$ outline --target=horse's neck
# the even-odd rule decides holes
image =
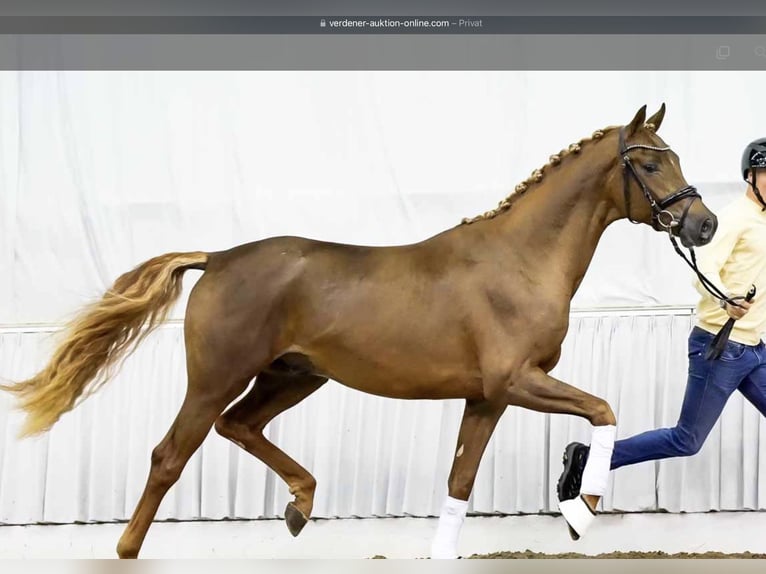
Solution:
[[[589,265],[601,236],[608,225],[620,217],[612,200],[606,196],[606,182],[609,160],[597,157],[580,157],[575,162],[547,174],[537,189],[533,188],[506,213],[500,217],[498,223],[513,245],[527,247],[532,255],[524,258],[525,263],[538,270],[538,275],[544,278],[549,274],[557,280],[562,280],[569,285],[574,293]]]

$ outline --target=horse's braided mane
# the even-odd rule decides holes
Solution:
[[[472,218],[464,218],[461,223],[464,224],[470,224],[479,221],[493,218],[511,208],[513,204],[533,186],[542,181],[545,173],[554,167],[558,166],[564,158],[574,154],[578,154],[584,146],[593,141],[603,138],[607,134],[620,126],[611,126],[596,131],[589,137],[572,144],[567,148],[549,157],[549,162],[540,168],[534,170],[530,176],[524,181],[516,185],[514,191],[509,195],[499,202],[498,207]],[[646,128],[653,131],[654,126],[650,124],[645,124]]]

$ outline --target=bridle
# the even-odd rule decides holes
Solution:
[[[659,200],[652,193],[640,178],[630,158],[628,152],[635,149],[643,149],[661,152],[671,151],[671,147],[663,147],[640,144],[626,145],[624,127],[619,131],[619,153],[622,159],[624,186],[623,186],[627,218],[633,223],[641,223],[631,218],[629,185],[631,175],[640,187],[652,210],[652,224],[656,223],[669,232],[675,226],[681,227],[694,200],[701,197],[694,186],[689,185]],[[667,208],[674,204],[687,198],[691,198],[684,210],[679,221]]]
[[[642,223],[631,218],[630,183],[631,176],[639,186],[652,211],[652,225],[658,225],[667,232],[671,242],[676,252],[696,274],[704,288],[715,298],[735,306],[741,306],[735,301],[744,299],[744,297],[729,297],[724,293],[700,272],[697,265],[694,249],[690,247],[691,260],[684,254],[672,233],[673,228],[682,227],[688,212],[693,202],[697,199],[702,199],[695,186],[688,185],[661,199],[657,199],[641,179],[631,160],[628,152],[635,149],[643,149],[661,152],[671,151],[671,147],[663,147],[640,144],[626,145],[624,127],[619,131],[619,154],[622,159],[623,177],[623,187],[627,218],[632,224]],[[668,209],[671,205],[686,199],[690,199],[683,211],[679,220]]]

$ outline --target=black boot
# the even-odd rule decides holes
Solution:
[[[588,457],[589,451],[589,447],[579,442],[572,442],[565,449],[562,462],[565,467],[557,483],[557,494],[560,501],[570,500],[576,498],[580,492],[582,476]]]

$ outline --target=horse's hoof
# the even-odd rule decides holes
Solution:
[[[572,540],[576,541],[580,539],[580,537],[578,533],[573,529],[571,525],[567,524],[569,533]]]
[[[300,533],[308,521],[308,518],[291,502],[289,502],[286,507],[285,512],[285,519],[289,532],[295,537]]]

